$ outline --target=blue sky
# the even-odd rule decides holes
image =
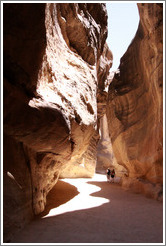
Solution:
[[[110,2],[106,2],[108,17],[108,35],[107,42],[109,47],[112,52],[114,57],[113,64],[111,71],[113,71],[117,69],[119,65],[120,59],[123,55],[134,37],[138,27],[139,21],[139,16],[138,9],[136,3],[130,3]]]

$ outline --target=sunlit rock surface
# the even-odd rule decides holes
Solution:
[[[5,217],[5,241],[10,237],[8,232],[13,226],[13,234],[16,228],[15,222],[19,228],[35,214],[43,212],[46,202],[46,196],[49,191],[56,183],[60,174],[64,177],[92,177],[95,171],[96,161],[96,147],[99,137],[97,119],[104,113],[98,114],[97,104],[101,102],[100,94],[104,93],[104,84],[112,62],[112,55],[105,42],[107,35],[107,16],[105,4],[74,4],[70,3],[62,4],[34,4],[11,4],[4,3],[4,10],[4,135],[4,211],[8,218]],[[106,96],[103,102],[106,106]],[[98,93],[99,100],[95,98]]]
[[[124,56],[121,59],[119,70],[121,71],[116,75],[109,88],[109,93],[107,111],[108,125],[113,147],[114,154],[118,163],[126,168],[128,172],[128,178],[124,179],[123,186],[145,194],[151,197],[159,199],[162,193],[162,173],[163,169],[162,156],[163,152],[162,145],[162,128],[163,124],[162,113],[162,106],[163,64],[163,26],[162,17],[163,11],[161,3],[142,3],[138,4],[140,16],[140,22],[138,30],[135,37]]]

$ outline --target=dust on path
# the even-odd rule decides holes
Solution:
[[[48,195],[46,210],[19,233],[15,237],[11,243],[80,243],[163,243],[163,208],[162,203],[155,200],[149,199],[139,194],[134,194],[124,190],[118,184],[111,184],[106,182],[106,177],[103,175],[96,174],[93,179],[64,179],[59,181]]]

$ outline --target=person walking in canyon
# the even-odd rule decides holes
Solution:
[[[114,183],[115,171],[115,169],[110,170],[110,168],[108,168],[107,171],[107,182],[109,182],[112,183],[110,182]]]
[[[111,170],[110,174],[111,178],[110,182],[114,182],[115,172],[114,168],[113,170]]]

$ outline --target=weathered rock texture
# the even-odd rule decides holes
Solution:
[[[60,174],[64,177],[72,176],[76,177],[80,176],[89,177],[94,175],[96,160],[96,147],[99,136],[98,132],[97,119],[102,116],[103,111],[97,112],[97,104],[103,103],[104,85],[112,61],[112,55],[105,42],[107,35],[107,16],[105,4],[75,4],[71,3],[61,4],[24,4],[4,3],[4,154],[4,213],[8,217],[4,217],[4,237],[6,241],[10,238],[9,233],[11,226],[13,233],[35,214],[42,212],[45,206],[47,193],[56,183]],[[80,165],[84,160],[84,168]]]
[[[152,197],[158,198],[162,193],[161,187],[162,185],[162,172],[163,168],[162,157],[163,150],[162,149],[162,107],[163,61],[163,15],[162,3],[142,3],[138,4],[140,16],[140,22],[138,30],[135,37],[124,56],[121,59],[119,70],[119,74],[116,74],[113,81],[110,85],[107,112],[108,124],[114,153],[118,163],[123,166],[128,170],[128,178],[124,179],[123,185],[132,189],[138,192],[143,192]]]

